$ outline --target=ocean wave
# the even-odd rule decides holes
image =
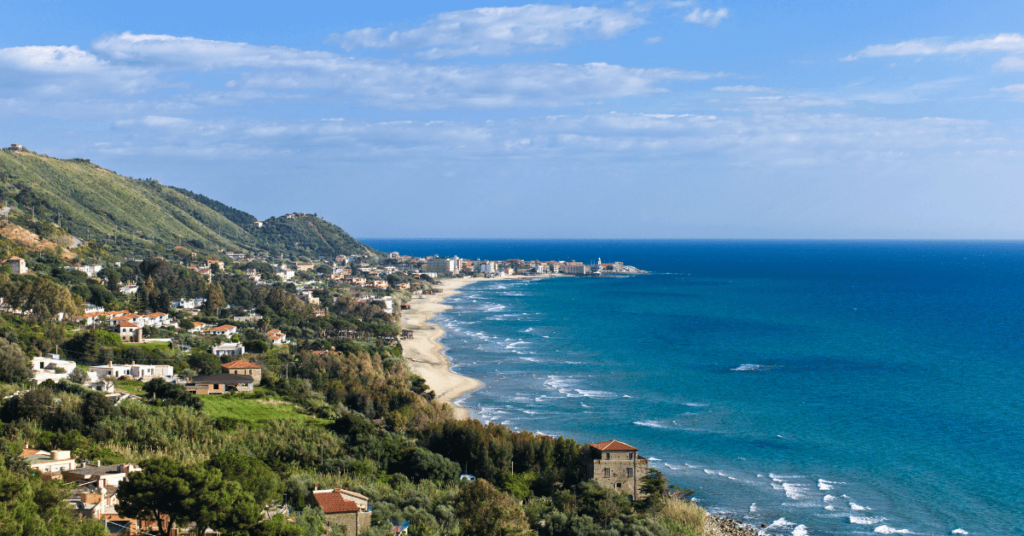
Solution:
[[[612,392],[596,390],[573,389],[572,392],[562,393],[567,395],[568,398],[576,398],[580,397],[591,398],[614,398],[619,396]]]
[[[709,405],[707,403],[687,402],[683,404],[690,407],[705,407]]]
[[[757,505],[756,503],[752,503],[749,508],[748,510],[750,514],[756,513],[757,511]]]
[[[969,533],[969,532],[961,528],[957,528],[952,531],[951,534],[966,535],[970,534]]]
[[[633,424],[640,426],[655,428],[670,428],[666,425],[652,420],[647,420],[643,421],[634,421]]]
[[[860,511],[871,510],[871,508],[859,505],[851,501],[850,506],[851,510],[856,511]]]
[[[731,371],[744,372],[750,372],[757,371],[761,370],[765,368],[763,365],[755,364],[743,364],[735,368],[731,369]]]
[[[702,469],[706,474],[714,476],[718,476],[732,480],[736,481],[738,479],[727,474],[723,472],[709,469]]]
[[[649,455],[648,460],[653,461],[663,461],[659,458],[653,457],[654,456],[650,456]]]
[[[532,332],[535,328],[533,327],[530,327],[525,330],[521,331],[525,333],[529,333]]]
[[[666,463],[665,466],[672,470],[678,471],[683,469],[683,467],[670,464]]]
[[[792,532],[792,536],[807,536],[808,532],[806,526],[801,524],[795,527]]]
[[[514,342],[505,346],[505,349],[514,349],[516,346],[521,345],[530,344],[527,342],[523,341],[519,340],[521,341]]]
[[[829,480],[819,479],[818,482],[818,487],[820,491],[828,491],[833,489],[834,485],[843,484],[843,482],[827,481]]]
[[[520,357],[519,359],[524,361],[538,363],[543,362],[541,359],[529,357]]]
[[[767,528],[768,530],[775,529],[775,530],[784,529],[791,527],[795,525],[795,523],[790,522],[783,517],[772,522]]]
[[[837,497],[836,497],[832,495],[828,494],[824,496],[823,501],[827,502],[837,500]]]
[[[854,516],[850,516],[849,520],[851,524],[869,525],[873,525],[878,524],[883,522],[887,519],[883,517],[872,517]]]
[[[882,525],[875,528],[874,531],[875,533],[886,534],[913,534],[913,532],[908,529],[898,529],[890,527],[886,525]]]

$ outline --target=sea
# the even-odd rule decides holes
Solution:
[[[469,259],[525,259],[623,262],[651,272],[647,275],[479,281],[446,299],[454,307],[435,318],[447,332],[441,341],[457,372],[481,380],[485,386],[459,400],[476,418],[534,432],[592,442],[616,439],[634,446],[677,487],[692,490],[697,503],[777,535],[921,534],[1024,535],[1024,242],[962,241],[366,240],[373,248],[415,255],[455,255]]]

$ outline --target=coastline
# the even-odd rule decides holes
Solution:
[[[452,405],[455,418],[462,420],[471,418],[469,409],[456,405],[454,401],[467,393],[484,386],[479,380],[458,374],[451,370],[451,362],[443,352],[445,347],[437,340],[446,333],[438,324],[431,322],[434,316],[452,306],[441,303],[444,299],[461,290],[465,285],[482,280],[472,278],[445,279],[437,286],[445,292],[416,298],[410,301],[410,309],[402,311],[401,327],[413,331],[413,338],[402,341],[403,355],[413,372],[423,378],[435,394],[438,401]]]

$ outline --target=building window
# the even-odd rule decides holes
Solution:
[[[633,458],[633,453],[628,453],[628,455],[627,459],[632,460]]]
[[[611,472],[609,468],[605,468],[604,471],[604,476],[605,478],[609,478],[611,476]]]
[[[627,477],[633,477],[633,468],[627,468]]]
[[[610,459],[610,453],[605,453],[605,459],[608,460]]]

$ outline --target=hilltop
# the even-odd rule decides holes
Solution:
[[[179,246],[201,251],[228,251],[325,257],[346,254],[374,252],[339,227],[314,215],[293,214],[260,222],[252,215],[205,196],[149,179],[134,179],[100,167],[85,159],[58,159],[26,150],[3,149],[0,153],[0,198],[9,211],[0,211],[10,222],[45,240],[71,247],[83,245],[82,256],[123,255],[157,252]]]

